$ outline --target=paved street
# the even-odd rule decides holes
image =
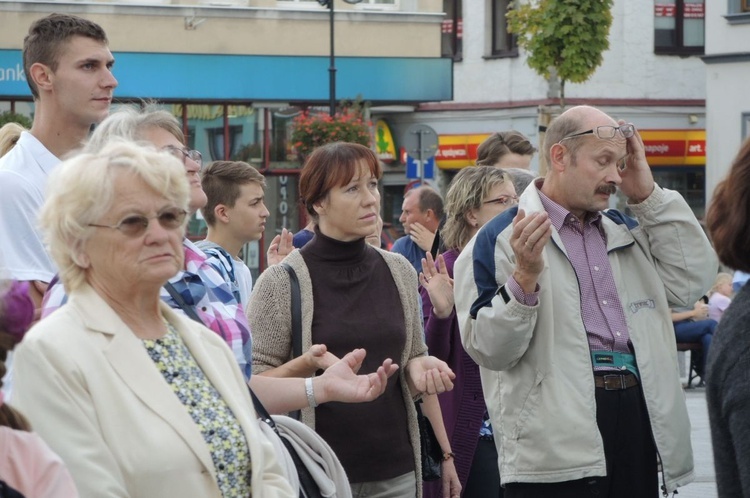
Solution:
[[[694,456],[696,480],[688,486],[679,489],[678,498],[714,498],[718,496],[716,487],[708,417],[705,396],[705,388],[686,390],[687,404],[692,427],[692,441]]]

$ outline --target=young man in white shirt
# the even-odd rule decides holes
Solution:
[[[33,125],[29,132],[23,132],[14,148],[0,159],[0,242],[8,277],[18,280],[31,282],[30,293],[38,309],[45,290],[56,270],[45,249],[42,236],[37,227],[37,213],[43,201],[47,177],[65,155],[82,145],[92,126],[107,117],[116,81],[111,71],[114,62],[104,30],[97,24],[76,16],[65,14],[53,14],[33,22],[24,40],[23,61],[27,81],[34,97],[35,109]]]

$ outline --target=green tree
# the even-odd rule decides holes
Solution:
[[[529,2],[515,5],[507,14],[509,29],[518,36],[518,45],[528,52],[527,64],[539,74],[549,81],[559,80],[559,91],[560,105],[564,108],[565,90],[565,82],[583,83],[589,79],[603,60],[603,52],[609,48],[609,32],[612,22],[611,8],[614,0],[529,0]]]
[[[30,129],[32,122],[29,118],[23,115],[11,112],[12,111],[7,111],[0,113],[0,127],[10,122],[15,122],[27,129]]]

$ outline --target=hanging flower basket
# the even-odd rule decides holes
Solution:
[[[345,110],[332,117],[326,113],[312,113],[306,110],[294,118],[292,125],[292,135],[291,140],[297,153],[301,159],[305,158],[316,148],[325,144],[338,141],[356,143],[370,147],[371,142],[370,123],[364,120],[360,112],[356,110]]]

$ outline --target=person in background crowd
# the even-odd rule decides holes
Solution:
[[[390,251],[402,255],[407,258],[418,273],[422,268],[421,261],[432,247],[435,235],[440,225],[443,215],[443,200],[436,190],[426,186],[421,186],[408,191],[405,195],[399,220],[404,227],[405,235],[396,240]]]
[[[314,220],[311,220],[305,227],[293,235],[293,248],[301,248],[308,243],[312,239],[314,235],[315,225]]]
[[[73,480],[59,456],[52,452],[39,436],[30,432],[30,425],[24,416],[6,403],[0,391],[0,496],[6,497],[65,498],[77,498],[78,496]],[[4,374],[7,355],[23,338],[34,317],[34,304],[28,293],[28,282],[0,280],[0,380]]]
[[[708,318],[720,322],[724,312],[731,303],[731,299],[733,294],[732,283],[732,275],[727,273],[719,273],[709,293],[708,310]]]
[[[712,341],[717,324],[716,320],[708,318],[709,306],[702,298],[695,302],[692,308],[682,308],[672,309],[671,316],[677,343],[701,343],[702,347],[701,352],[691,351],[691,354],[699,354],[700,358],[696,363],[696,373],[701,377],[700,388],[705,384],[705,368],[706,360]]]
[[[22,132],[27,131],[24,127],[17,123],[10,122],[0,127],[0,158],[7,154],[16,144],[20,137]]]
[[[711,431],[718,498],[750,498],[750,404],[750,293],[750,286],[745,285],[738,292],[722,317],[720,330],[712,344],[707,363],[706,397]],[[722,263],[739,271],[750,273],[750,240],[747,235],[747,228],[750,223],[750,138],[743,143],[727,176],[716,188],[707,213],[706,224]]]
[[[160,287],[183,266],[182,242],[190,193],[181,162],[170,154],[124,142],[107,145],[98,154],[83,154],[64,162],[53,175],[40,218],[52,254],[71,300],[31,330],[16,354],[16,404],[27,413],[35,428],[65,460],[83,497],[120,496],[249,496],[250,492],[275,496],[294,496],[273,453],[273,446],[261,433],[244,380],[225,344],[212,332],[172,310],[159,299]]]
[[[678,374],[674,334],[668,308],[693,303],[712,282],[719,264],[706,236],[682,195],[655,185],[641,138],[633,125],[619,122],[594,107],[578,106],[566,110],[548,128],[543,151],[550,171],[523,192],[518,205],[487,222],[462,252],[455,263],[455,306],[465,350],[481,366],[485,397],[493,425],[501,431],[501,477],[507,498],[531,497],[578,498],[582,496],[656,498],[659,494],[657,455],[661,464],[663,493],[669,494],[694,478],[688,414]],[[605,210],[619,186],[636,218],[630,218],[615,210]]]
[[[509,175],[501,169],[490,166],[463,168],[453,179],[446,196],[446,221],[441,233],[447,251],[439,255],[436,266],[429,252],[423,262],[424,270],[420,277],[426,340],[429,353],[447,362],[456,375],[454,390],[438,395],[447,433],[455,455],[455,464],[462,487],[462,498],[490,498],[503,496],[498,465],[498,451],[495,446],[492,429],[483,397],[479,367],[464,350],[454,308],[453,286],[454,264],[461,250],[485,223],[517,203],[517,196]],[[439,484],[427,482],[425,486],[425,497],[443,497]]]
[[[449,463],[443,467],[450,497],[458,497],[460,486],[452,464],[451,451],[435,394],[452,388],[453,373],[444,362],[426,355],[419,310],[416,275],[404,258],[366,245],[366,237],[375,231],[380,205],[378,181],[382,173],[379,162],[373,151],[359,144],[336,142],[317,148],[307,160],[300,178],[300,194],[309,215],[316,220],[314,238],[300,250],[294,250],[284,261],[295,270],[300,285],[303,351],[313,344],[325,344],[333,356],[340,356],[351,347],[366,347],[368,356],[360,371],[370,372],[386,357],[399,358],[402,372],[390,380],[383,396],[368,404],[318,406],[313,401],[302,413],[302,420],[313,428],[329,443],[341,460],[357,497],[414,497],[422,494],[419,434],[412,397],[424,394],[425,414],[429,417]],[[313,376],[317,368],[302,358],[292,359],[292,315],[290,295],[290,278],[285,268],[278,265],[268,268],[257,280],[247,313],[254,335],[253,376]]]
[[[44,190],[48,177],[67,153],[81,146],[92,125],[100,122],[108,115],[113,92],[118,84],[112,73],[114,59],[107,45],[107,37],[102,28],[94,22],[70,14],[52,14],[33,22],[24,40],[23,51],[24,73],[34,99],[35,111],[31,131],[22,132],[16,145],[0,159],[0,238],[4,260],[11,278],[31,282],[31,295],[37,307],[41,304],[42,297],[56,270],[45,249],[37,224],[37,213],[44,200]]]
[[[531,143],[528,138],[519,132],[512,130],[501,132],[493,133],[478,146],[476,166],[492,166],[504,169],[510,168],[529,169],[531,160],[534,154],[537,150]],[[519,195],[523,191],[517,190]]]
[[[208,226],[208,232],[205,240],[196,244],[208,257],[208,261],[224,278],[231,286],[236,299],[242,304],[242,309],[246,310],[252,288],[252,276],[248,267],[240,258],[240,252],[247,243],[261,238],[265,229],[266,220],[270,214],[264,203],[265,178],[256,169],[247,163],[234,161],[216,161],[209,164],[201,173],[202,188],[206,195],[207,203],[200,209]]]
[[[524,191],[533,181],[537,177],[534,173],[527,169],[515,168],[502,168],[511,178],[513,182],[516,194],[520,196]]]

